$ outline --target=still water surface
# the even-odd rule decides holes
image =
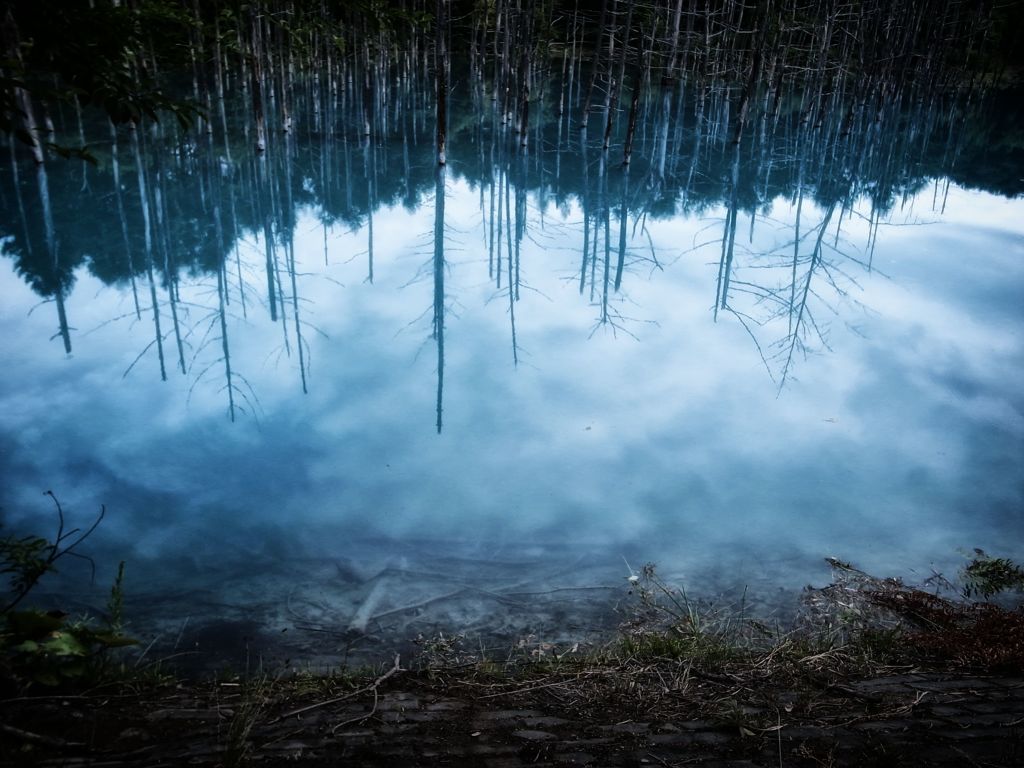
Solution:
[[[411,121],[385,140],[318,134],[308,121],[257,159],[245,144],[143,131],[141,185],[129,132],[97,148],[98,166],[52,160],[41,175],[26,163],[4,169],[0,408],[0,496],[7,525],[48,533],[55,523],[45,489],[54,489],[75,525],[85,526],[102,504],[107,516],[86,546],[99,565],[94,589],[87,568],[70,563],[60,590],[96,607],[120,558],[128,561],[128,607],[140,634],[180,645],[226,642],[269,651],[290,630],[288,653],[326,659],[438,631],[569,641],[614,624],[630,570],[650,560],[697,596],[748,594],[766,612],[786,612],[777,592],[828,579],[823,556],[840,556],[876,573],[924,576],[956,567],[965,548],[1024,556],[1024,199],[994,185],[970,184],[955,169],[946,126],[926,125],[919,146],[898,129],[830,142],[792,130],[735,148],[711,134],[651,124],[628,172],[594,140],[552,118],[524,150],[487,112],[450,140],[450,165],[434,171],[429,128]]]

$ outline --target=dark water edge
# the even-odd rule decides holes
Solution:
[[[139,641],[138,648],[127,656],[129,665],[159,665],[184,676],[202,678],[212,674],[299,671],[322,674],[389,663],[397,653],[410,662],[439,639],[480,660],[597,650],[617,640],[643,610],[640,577],[644,566],[654,565],[657,578],[708,624],[754,621],[780,637],[798,628],[805,613],[804,594],[828,586],[836,576],[825,557],[815,564],[802,561],[747,562],[735,554],[720,565],[686,568],[670,562],[648,562],[636,549],[586,551],[558,545],[511,547],[481,558],[447,556],[429,543],[405,541],[361,542],[354,558],[275,560],[253,557],[237,563],[168,560],[127,564],[124,588],[125,633]],[[93,586],[82,586],[88,570],[71,565],[52,577],[35,593],[33,603],[83,616],[103,617],[110,588],[102,582],[103,568]],[[905,567],[901,575],[907,584],[920,584],[941,574],[953,581],[966,559],[949,559],[943,571],[934,563],[921,568]],[[158,570],[175,574],[175,586],[146,591],[145,585]],[[795,580],[809,572],[819,574],[810,585]]]

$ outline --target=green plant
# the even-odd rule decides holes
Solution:
[[[86,559],[92,567],[92,560],[74,551],[93,532],[105,516],[105,507],[101,507],[101,511],[90,527],[83,532],[78,527],[66,532],[63,508],[51,490],[43,494],[49,496],[55,505],[58,516],[58,530],[52,543],[44,538],[32,535],[20,538],[9,536],[0,538],[0,574],[9,575],[10,592],[0,614],[5,614],[17,606],[28,594],[46,573],[56,571],[55,562],[68,556]]]
[[[665,658],[691,661],[703,667],[718,667],[747,657],[759,638],[771,635],[771,631],[761,623],[747,620],[743,615],[742,605],[738,611],[730,607],[715,607],[703,601],[692,601],[684,589],[669,586],[659,577],[653,564],[647,563],[639,574],[628,577],[631,587],[630,593],[637,596],[636,614],[621,645],[622,653],[641,659]]]
[[[965,597],[979,596],[986,599],[996,594],[1010,590],[1024,591],[1024,569],[1009,559],[992,557],[980,549],[975,549],[972,561],[961,570],[961,576],[963,583],[963,592]]]
[[[123,634],[123,594],[124,562],[120,564],[108,603],[108,619],[97,627],[88,617],[73,619],[60,610],[16,609],[45,574],[56,571],[55,562],[66,556],[80,557],[92,564],[90,559],[74,551],[97,527],[105,512],[104,508],[89,528],[83,532],[76,528],[66,532],[63,509],[52,492],[46,491],[56,506],[59,521],[56,536],[52,542],[39,536],[0,537],[0,573],[8,577],[9,587],[0,610],[0,679],[23,689],[35,684],[52,686],[89,677],[101,677],[108,669],[108,651],[137,642]]]
[[[239,700],[234,703],[234,713],[229,724],[223,758],[223,765],[231,767],[244,765],[248,760],[252,747],[250,736],[252,730],[267,706],[274,683],[264,674],[248,679],[242,683]]]
[[[23,610],[10,612],[4,616],[4,624],[0,634],[0,642],[11,677],[25,684],[37,683],[50,686],[91,676],[104,667],[104,652],[109,649],[135,644],[135,640],[124,636],[106,627],[95,628],[86,620],[69,621],[68,616],[58,611]]]
[[[448,669],[476,661],[475,657],[463,649],[464,635],[445,635],[442,631],[430,637],[418,636],[413,642],[421,647],[418,659],[420,665],[429,674],[439,670]]]

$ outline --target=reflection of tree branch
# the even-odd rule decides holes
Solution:
[[[808,307],[808,298],[811,294],[811,285],[815,270],[821,259],[822,243],[828,222],[831,218],[835,209],[835,202],[827,209],[824,219],[818,229],[818,233],[811,259],[807,272],[795,322],[791,325],[789,349],[779,384],[780,388],[784,385],[789,373],[798,340],[802,343],[803,322],[805,317],[809,317],[813,326],[820,336],[820,331],[814,322]]]
[[[748,335],[753,342],[761,360],[764,365],[769,377],[774,384],[775,381],[769,363],[756,336],[748,325],[748,321],[753,322],[757,324],[755,320],[729,306],[724,308],[737,318]]]

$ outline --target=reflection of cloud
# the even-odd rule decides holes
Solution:
[[[449,253],[445,433],[433,434],[436,359],[429,337],[430,280],[410,282],[429,255],[430,210],[383,209],[375,213],[375,282],[364,283],[366,231],[330,234],[331,267],[322,268],[323,234],[309,210],[299,220],[296,248],[303,316],[327,335],[307,331],[312,363],[310,395],[301,396],[296,360],[283,354],[283,332],[254,304],[244,321],[234,305],[229,326],[234,370],[251,380],[260,400],[260,417],[228,424],[217,366],[189,395],[192,376],[159,382],[151,352],[125,379],[122,374],[150,337],[148,321],[121,320],[78,340],[70,361],[44,342],[55,325],[45,306],[26,318],[32,296],[9,272],[0,276],[8,328],[3,357],[21,378],[0,383],[0,424],[7,468],[20,474],[3,498],[19,507],[42,487],[64,488],[84,509],[106,502],[112,514],[104,536],[136,544],[139,557],[179,551],[210,557],[224,545],[238,552],[338,553],[360,534],[465,541],[574,541],[580,547],[634,545],[656,557],[726,559],[732,552],[762,560],[803,553],[870,559],[884,567],[962,546],[986,546],[998,551],[1021,537],[1021,401],[1011,385],[1021,371],[1021,259],[997,218],[965,234],[945,224],[883,229],[875,262],[890,278],[858,274],[871,315],[846,302],[835,319],[834,351],[808,359],[780,395],[768,377],[744,330],[727,318],[711,321],[716,268],[705,251],[684,254],[661,272],[626,275],[624,309],[638,339],[591,331],[597,311],[578,292],[580,213],[572,206],[538,238],[523,240],[522,273],[530,287],[516,307],[518,341],[526,363],[513,365],[507,297],[496,297],[475,242],[480,226],[478,200],[461,181],[449,183],[448,225],[466,245]],[[128,310],[124,296],[81,275],[69,309],[78,328],[94,327]],[[677,219],[646,222],[657,247],[687,250],[707,222]],[[777,245],[788,208],[780,203],[755,237]],[[209,306],[208,286],[182,284],[183,299]],[[1019,206],[970,199],[980,211],[1014,212]],[[254,299],[262,249],[248,246]],[[857,323],[867,339],[844,332],[847,321]],[[947,245],[954,236],[966,253],[949,255]]]

